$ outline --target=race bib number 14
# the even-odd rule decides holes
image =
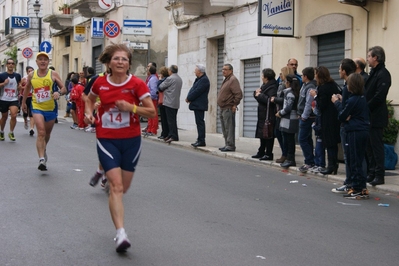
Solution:
[[[121,128],[125,128],[130,126],[130,112],[122,112],[117,109],[110,109],[109,111],[105,112],[102,116],[102,127],[105,128],[117,129]]]

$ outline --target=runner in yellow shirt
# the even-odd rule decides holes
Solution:
[[[22,109],[27,112],[26,99],[31,89],[32,95],[32,113],[37,129],[37,138],[36,145],[39,157],[39,164],[38,169],[42,171],[47,171],[46,161],[47,162],[46,146],[49,141],[56,117],[57,117],[57,112],[54,100],[57,100],[62,94],[66,93],[66,89],[58,73],[52,70],[48,69],[49,61],[49,57],[47,53],[43,52],[39,52],[36,57],[36,62],[38,66],[38,69],[28,75],[26,87],[24,91]],[[57,86],[53,86],[55,82],[58,85],[59,90],[54,90]]]

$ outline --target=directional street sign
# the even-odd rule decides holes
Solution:
[[[94,38],[104,38],[104,18],[100,18],[94,17],[91,20],[91,37]]]
[[[29,17],[13,16],[11,18],[11,28],[25,29],[29,29],[30,27],[30,19]]]
[[[123,34],[138,35],[152,35],[152,20],[123,20]]]
[[[40,44],[39,51],[43,51],[47,53],[49,53],[51,51],[52,47],[51,48],[51,43],[47,41],[44,41]]]
[[[32,49],[28,47],[27,47],[23,49],[22,53],[23,57],[28,59],[32,57],[33,53]]]
[[[118,36],[120,33],[120,28],[119,24],[115,21],[111,20],[108,20],[104,25],[104,32],[106,36],[110,38],[114,38]]]

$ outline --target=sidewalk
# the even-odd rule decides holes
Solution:
[[[195,131],[179,129],[179,141],[170,143],[170,145],[175,145],[184,148],[208,153],[212,155],[232,159],[240,160],[269,167],[274,167],[283,170],[277,162],[273,161],[261,161],[251,158],[251,156],[257,153],[259,145],[259,139],[241,137],[236,140],[236,152],[223,152],[219,151],[219,147],[224,147],[224,139],[221,134],[213,133],[206,133],[206,147],[193,148],[190,144],[196,142],[197,132]],[[342,163],[339,164],[338,173],[337,175],[326,175],[310,173],[303,174],[297,169],[305,162],[300,148],[297,144],[296,151],[296,159],[297,167],[290,167],[288,172],[298,175],[305,175],[314,178],[325,180],[336,183],[338,185],[331,185],[331,188],[342,185],[345,179],[345,165]],[[368,185],[369,192],[378,191],[386,194],[399,195],[399,174],[397,169],[395,170],[386,171],[385,184],[373,187]],[[281,156],[281,150],[276,139],[273,151],[275,160]],[[60,110],[58,118],[60,120],[66,120],[72,124],[72,118],[64,118],[65,112]],[[159,139],[155,136],[148,136],[146,140],[157,141],[168,146],[164,141]]]

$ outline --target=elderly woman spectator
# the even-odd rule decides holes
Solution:
[[[162,84],[169,75],[169,72],[167,67],[164,66],[160,68],[159,73],[159,80],[157,84],[157,86],[159,97],[158,106],[159,106],[161,122],[162,131],[158,139],[166,139],[169,134],[169,130],[168,125],[166,118],[166,113],[165,108],[163,105],[163,94],[164,93],[159,90],[159,85]]]
[[[252,158],[257,158],[260,160],[273,160],[273,154],[274,136],[271,138],[265,139],[263,135],[263,129],[266,118],[272,123],[270,124],[275,125],[275,118],[276,108],[275,104],[270,102],[271,97],[275,97],[277,94],[278,85],[276,79],[275,80],[276,75],[273,69],[266,68],[262,70],[262,86],[254,92],[254,98],[258,101],[257,115],[258,119],[256,128],[255,137],[260,139],[260,146],[258,150],[257,154],[253,155]]]

